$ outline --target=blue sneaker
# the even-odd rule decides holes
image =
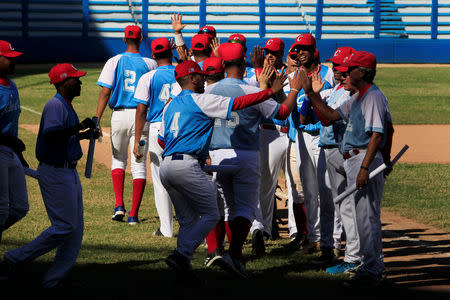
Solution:
[[[130,216],[132,217],[128,217],[128,224],[131,225],[135,225],[140,223],[138,217],[134,216]]]
[[[355,269],[360,265],[358,264],[352,263],[348,263],[344,261],[344,262],[335,266],[327,268],[326,271],[327,273],[332,274],[340,274],[347,273],[351,272],[351,270]]]
[[[113,217],[112,215],[112,220],[118,221],[122,221],[125,215],[126,210],[125,212],[124,206],[117,206],[116,208],[115,206]]]

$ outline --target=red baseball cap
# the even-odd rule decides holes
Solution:
[[[296,45],[303,46],[316,46],[316,41],[313,35],[309,33],[305,33],[307,34],[300,34],[300,35],[296,37],[294,44],[293,43],[292,47],[298,46]]]
[[[84,71],[80,71],[73,66],[72,64],[66,63],[61,63],[63,64],[58,64],[53,67],[49,72],[48,75],[50,78],[50,84],[54,84],[62,81],[67,78],[76,77],[74,78],[81,77],[87,74],[88,73]]]
[[[210,57],[204,60],[202,68],[204,69],[202,70],[208,73],[206,74],[214,74],[219,73],[224,71],[223,61],[221,58],[217,57]]]
[[[285,45],[282,39],[278,38],[272,38],[268,40],[267,40],[264,48],[262,49],[266,49],[274,52],[284,50]]]
[[[191,49],[193,50],[197,50],[201,51],[210,48],[210,37],[206,34],[196,34],[198,35],[194,35],[191,40]]]
[[[219,57],[223,59],[223,61],[227,61],[239,59],[244,57],[245,55],[245,51],[243,46],[239,43],[224,43],[219,46],[218,51]]]
[[[215,38],[217,34],[215,28],[212,26],[204,26],[200,28],[198,34],[204,34],[208,35],[211,38]]]
[[[137,39],[141,38],[141,29],[139,26],[133,25],[127,25],[124,31],[125,33],[125,38],[130,38]]]
[[[246,39],[244,35],[240,34],[233,34],[228,38],[228,42],[231,43],[239,43],[246,47]]]
[[[169,39],[162,37],[163,38],[158,38],[152,41],[151,46],[152,52],[154,53],[158,53],[171,50],[172,49],[171,46]]]
[[[330,61],[334,63],[334,64],[341,65],[343,64],[345,58],[349,56],[355,51],[353,48],[346,46],[345,47],[341,47],[336,50],[332,58],[326,60],[326,61]]]
[[[9,58],[17,57],[23,54],[22,52],[15,51],[15,50],[11,44],[12,43],[10,43],[6,41],[0,40],[0,56],[11,57]]]
[[[355,51],[350,57],[348,61],[349,62],[344,63],[345,66],[352,67],[363,67],[371,69],[376,69],[376,59],[375,55],[369,52],[363,51]]]
[[[204,71],[203,71],[197,63],[193,61],[189,60],[181,63],[176,66],[175,71],[175,79],[177,79],[194,73],[199,74],[205,75],[208,73]]]

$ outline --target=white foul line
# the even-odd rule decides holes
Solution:
[[[33,113],[39,115],[40,115],[42,114],[32,109],[25,106],[21,105],[21,108],[25,110]],[[109,137],[109,134],[105,133],[106,132],[103,132],[103,136]]]

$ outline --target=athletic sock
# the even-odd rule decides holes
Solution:
[[[300,235],[306,236],[307,231],[306,220],[306,216],[305,207],[304,203],[293,203],[293,207],[294,217],[296,224],[297,230],[297,234],[302,234]]]
[[[133,216],[137,217],[139,209],[142,199],[146,184],[146,179],[134,179],[133,182],[133,189],[132,206],[131,210],[129,214],[130,217]]]
[[[123,195],[124,188],[125,170],[119,168],[115,168],[117,169],[112,170],[112,177],[113,187],[115,195],[116,201],[116,207],[119,206],[124,206]]]
[[[243,258],[242,251],[243,246],[246,240],[251,227],[251,222],[247,219],[243,217],[236,217],[235,219],[229,222],[230,230],[231,228],[232,237],[229,249],[229,253],[232,258],[241,260]]]
[[[206,237],[206,241],[208,248],[208,253],[212,253],[213,252],[218,248],[222,248],[223,243],[225,236],[225,223],[223,219],[221,219]]]

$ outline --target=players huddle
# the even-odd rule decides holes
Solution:
[[[383,163],[389,164],[393,128],[386,98],[374,83],[376,59],[372,53],[341,46],[328,61],[332,63],[331,68],[321,64],[314,36],[301,33],[290,47],[284,64],[285,45],[282,39],[270,38],[263,47],[255,46],[250,63],[246,61],[246,40],[243,34],[232,34],[226,43],[219,44],[213,26],[205,26],[192,38],[189,50],[182,37],[182,15],[176,14],[171,18],[175,36],[175,46],[168,38],[157,38],[151,42],[152,59],[140,56],[141,28],[133,25],[125,27],[126,52],[116,55],[107,61],[98,80],[101,89],[96,114],[99,124],[107,104],[111,109],[112,180],[115,196],[113,220],[122,221],[125,216],[124,184],[128,153],[131,147],[131,170],[133,181],[132,201],[127,220],[131,226],[139,223],[138,213],[146,183],[146,160],[149,151],[155,202],[161,225],[154,235],[173,237],[173,206],[180,226],[175,250],[165,259],[181,280],[198,283],[199,279],[192,270],[191,260],[196,249],[206,240],[208,251],[204,266],[217,265],[239,278],[248,278],[242,250],[248,235],[252,235],[252,253],[258,256],[265,255],[264,240],[272,235],[274,201],[280,170],[284,171],[288,190],[290,243],[284,246],[284,252],[311,253],[318,250],[322,254],[312,262],[332,274],[349,273],[348,286],[380,284],[385,274],[381,240],[380,204],[385,177],[380,174],[369,180],[369,173]],[[67,64],[58,64],[50,71],[49,76],[58,93],[44,106],[35,153],[39,162],[37,176],[51,226],[29,244],[6,253],[4,258],[9,267],[9,279],[17,279],[25,263],[57,247],[55,262],[44,277],[43,287],[59,287],[76,260],[83,235],[83,216],[81,188],[75,165],[81,156],[80,139],[102,136],[101,127],[89,118],[80,123],[71,103],[80,93],[82,72]],[[16,57],[20,55],[8,42],[0,41],[0,186],[0,234],[27,214],[28,208],[24,171],[28,167],[21,154],[25,147],[18,137],[19,99],[16,86],[7,76],[12,73]],[[337,203],[332,200],[355,183],[359,190]],[[346,241],[343,262],[338,261],[343,233]],[[174,47],[178,53],[177,66],[172,65]],[[4,193],[9,189],[18,189],[15,193]],[[225,249],[225,237],[230,245]]]

